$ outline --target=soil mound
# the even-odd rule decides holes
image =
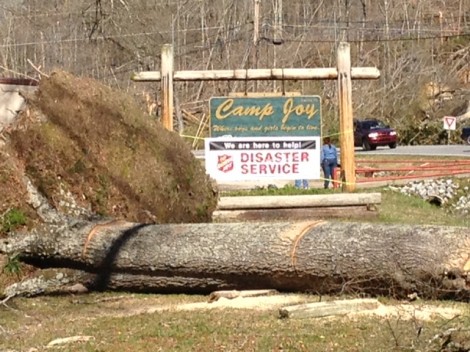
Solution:
[[[0,189],[0,212],[16,207],[31,213],[26,200],[27,190],[23,173],[53,207],[63,213],[77,217],[98,215],[138,222],[171,223],[210,221],[217,202],[217,192],[200,162],[193,156],[189,147],[177,134],[166,130],[152,117],[144,113],[131,97],[91,79],[75,77],[63,71],[57,71],[41,80],[36,95],[27,98],[28,109],[22,113],[13,129],[9,133],[9,142],[3,148],[0,166],[0,176],[4,182]]]

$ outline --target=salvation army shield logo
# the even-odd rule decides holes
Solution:
[[[225,154],[223,155],[219,155],[218,158],[217,167],[219,171],[226,173],[232,171],[234,167],[233,157],[231,155],[227,155]]]

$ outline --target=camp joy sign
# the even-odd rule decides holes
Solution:
[[[277,97],[215,97],[210,99],[210,105],[211,137],[229,136],[238,137],[263,136],[321,136],[321,109],[319,96],[297,96],[291,97],[279,96]]]

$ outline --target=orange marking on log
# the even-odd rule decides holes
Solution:
[[[297,261],[296,252],[297,248],[300,241],[310,230],[326,223],[326,221],[321,220],[317,221],[316,221],[309,224],[304,228],[302,230],[298,236],[296,238],[292,249],[291,256],[292,265],[294,268],[294,270],[296,270],[295,265],[296,267],[296,259]]]
[[[87,236],[83,249],[82,253],[82,257],[85,257],[88,245],[91,240],[98,231],[101,230],[108,228],[112,228],[114,226],[119,225],[117,226],[127,225],[131,225],[133,224],[124,220],[113,220],[106,223],[100,224],[95,225],[91,230]]]

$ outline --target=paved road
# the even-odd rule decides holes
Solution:
[[[380,147],[373,151],[364,151],[359,148],[354,149],[357,156],[372,154],[395,155],[411,155],[434,156],[447,156],[470,157],[470,145],[459,144],[457,145],[436,145],[414,146],[399,146],[395,149],[391,149],[387,147]],[[196,157],[202,159],[204,158],[204,150],[198,150],[193,152]]]
[[[399,146],[395,149],[391,149],[387,147],[380,147],[373,151],[364,151],[361,149],[356,148],[356,156],[372,154],[395,155],[409,155],[432,156],[447,156],[470,157],[470,145],[459,144],[457,145],[436,145],[414,146]]]

